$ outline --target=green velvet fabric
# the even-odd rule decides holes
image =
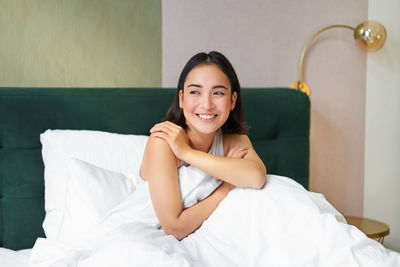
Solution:
[[[16,250],[32,247],[37,237],[44,237],[42,223],[45,215],[44,208],[44,168],[41,156],[41,147],[39,135],[47,129],[77,129],[96,130],[129,134],[147,134],[152,125],[163,118],[175,93],[175,90],[162,88],[0,88],[0,246]],[[242,91],[246,122],[251,126],[249,135],[256,150],[266,165],[268,173],[289,176],[308,188],[309,162],[309,145],[310,105],[308,97],[302,93],[288,88],[247,88]]]

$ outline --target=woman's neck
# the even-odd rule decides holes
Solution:
[[[189,139],[189,143],[192,148],[201,151],[208,153],[213,143],[216,132],[209,134],[203,134],[192,130],[188,128],[186,132]]]

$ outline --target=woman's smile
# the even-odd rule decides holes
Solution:
[[[196,114],[201,120],[206,121],[213,121],[217,116],[218,115],[206,114]]]

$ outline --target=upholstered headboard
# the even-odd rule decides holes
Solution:
[[[87,129],[129,134],[147,134],[152,125],[162,119],[173,97],[175,90],[158,88],[0,88],[0,246],[13,249],[31,248],[37,237],[43,236],[42,223],[45,215],[44,208],[44,168],[41,155],[41,145],[38,136],[47,129]],[[246,122],[251,126],[250,137],[256,150],[265,163],[268,173],[289,176],[308,188],[309,158],[309,127],[310,105],[308,97],[301,92],[286,88],[263,88],[251,89],[243,89],[243,98]]]

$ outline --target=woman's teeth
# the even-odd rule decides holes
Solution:
[[[215,117],[217,115],[203,115],[199,114],[198,116],[203,119],[210,119]]]

